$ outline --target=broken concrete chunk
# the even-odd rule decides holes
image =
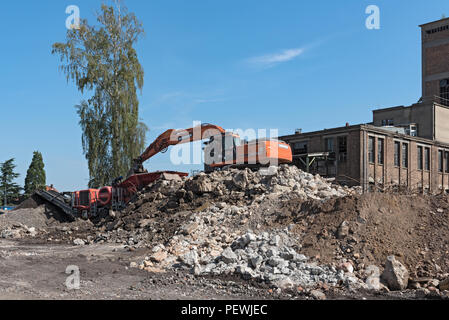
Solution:
[[[326,295],[322,292],[318,290],[312,290],[310,293],[310,294],[314,299],[319,300],[324,300],[326,299]]]
[[[393,256],[389,256],[386,262],[385,269],[381,276],[381,280],[387,285],[390,290],[397,291],[404,290],[407,288],[409,279],[409,273],[405,266],[404,266]]]
[[[164,261],[167,257],[167,252],[163,250],[159,250],[151,256],[151,260],[157,263],[160,263]]]
[[[343,221],[339,227],[337,233],[337,237],[338,239],[342,239],[348,236],[349,234],[349,223],[347,221]]]
[[[439,290],[443,291],[445,290],[449,290],[449,278],[446,278],[446,279],[440,282],[439,285]]]
[[[85,241],[81,239],[78,238],[74,240],[73,243],[78,246],[82,246],[85,245]]]
[[[226,263],[226,264],[235,263],[238,261],[238,257],[237,256],[232,250],[230,247],[227,247],[222,253],[222,261]]]

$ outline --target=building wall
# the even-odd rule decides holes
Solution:
[[[421,26],[422,40],[422,79],[423,97],[431,97],[440,95],[439,82],[440,80],[449,78],[449,62],[448,58],[449,52],[449,19],[443,19],[427,24]]]
[[[436,105],[435,106],[435,140],[445,143],[449,143],[449,108],[444,106]]]
[[[426,142],[418,141],[405,137],[398,137],[380,134],[377,132],[366,131],[366,136],[375,138],[375,159],[374,163],[368,163],[368,177],[370,184],[374,184],[381,188],[395,186],[402,186],[412,190],[427,191],[437,193],[443,190],[449,190],[449,174],[447,158],[449,154],[449,146],[436,145],[431,141]],[[384,139],[384,164],[378,163],[378,139]],[[395,163],[395,142],[400,144],[399,167]],[[426,169],[424,156],[426,147],[430,153],[430,170]],[[408,146],[407,151],[407,165],[404,166],[402,159],[403,147],[404,143]],[[423,147],[422,160],[422,170],[418,166],[418,147]],[[443,160],[442,173],[439,169],[439,157],[438,152],[442,150]]]
[[[395,108],[376,110],[373,111],[373,124],[376,126],[382,126],[382,120],[394,120],[395,125],[411,123],[412,116],[411,115],[411,107],[398,107]]]
[[[377,110],[373,111],[373,124],[376,126],[382,126],[382,120],[393,120],[395,125],[407,125],[413,123],[418,124],[418,136],[428,139],[433,139],[434,135],[434,120],[433,103],[420,103],[422,104],[417,104],[407,107],[401,107]],[[446,137],[442,135],[443,140],[440,141],[449,143],[449,136]]]
[[[333,133],[332,131],[318,132],[310,134],[281,137],[281,139],[291,144],[300,141],[307,141],[309,145],[309,153],[322,152],[326,151],[325,138],[331,138],[337,141],[339,137],[347,137],[347,156],[346,161],[341,161],[339,157],[338,146],[335,141],[336,153],[335,171],[328,176],[335,177],[337,182],[349,185],[361,185],[368,189],[369,185],[373,189],[381,189],[399,186],[413,190],[437,193],[443,190],[449,190],[449,177],[448,162],[445,157],[449,155],[449,145],[439,144],[430,140],[421,139],[403,135],[388,133],[370,126],[362,126],[357,130],[340,131]],[[378,139],[384,140],[383,164],[378,161]],[[374,137],[374,162],[369,162],[369,137]],[[424,156],[426,147],[430,152],[430,170],[426,170]],[[418,169],[418,146],[423,147],[422,161],[423,169]],[[400,144],[399,167],[395,163],[395,142]],[[443,172],[439,172],[438,153],[439,149],[443,151]],[[404,143],[407,147],[407,166],[404,165],[402,157]],[[323,172],[315,172],[311,172],[323,175]]]
[[[328,151],[326,144],[327,139],[333,140],[333,152],[335,152],[335,160],[328,161],[327,165],[323,164],[313,173],[325,176],[336,177],[338,182],[350,185],[360,185],[361,181],[361,165],[360,158],[361,152],[360,148],[361,138],[361,130],[350,130],[344,131],[338,130],[334,132],[320,132],[309,134],[300,134],[292,136],[280,137],[280,139],[290,144],[295,153],[295,143],[308,143],[307,153],[319,153]],[[339,149],[339,139],[346,138],[346,156]],[[304,165],[295,159],[295,164],[299,166]]]

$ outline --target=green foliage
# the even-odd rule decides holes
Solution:
[[[17,166],[13,163],[15,159],[10,159],[0,164],[0,191],[1,197],[0,202],[2,205],[6,205],[14,201],[19,198],[22,188],[17,184],[12,182],[20,176],[19,174],[14,172],[15,167]]]
[[[115,7],[102,5],[101,12],[97,16],[98,26],[90,26],[86,20],[82,20],[79,29],[72,29],[67,32],[67,43],[54,43],[52,53],[60,56],[62,64],[61,69],[66,75],[68,81],[74,81],[79,91],[83,92],[87,91],[93,92],[93,96],[76,107],[80,120],[82,135],[83,150],[87,160],[90,176],[89,186],[94,188],[109,184],[116,177],[126,175],[134,158],[138,157],[145,147],[145,138],[147,127],[139,121],[139,103],[137,97],[137,89],[142,90],[144,79],[144,73],[137,56],[134,46],[139,38],[144,32],[141,24],[133,14],[128,12],[117,1]]]
[[[30,166],[29,166],[25,180],[24,191],[25,189],[25,195],[29,196],[33,194],[37,190],[41,190],[45,188],[46,184],[46,174],[44,168],[44,164],[42,154],[38,151],[33,152],[33,157]]]

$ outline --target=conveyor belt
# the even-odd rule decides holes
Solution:
[[[67,204],[64,200],[64,196],[56,191],[50,191],[52,190],[48,191],[36,191],[36,195],[37,195],[43,199],[54,205],[62,210],[72,221],[75,220],[71,206]]]

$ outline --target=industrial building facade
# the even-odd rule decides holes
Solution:
[[[413,190],[436,193],[449,190],[449,17],[420,26],[422,31],[422,62],[423,66],[422,81],[422,97],[418,103],[407,107],[401,106],[373,111],[373,119],[371,123],[304,133],[299,130],[293,135],[286,136],[279,138],[291,144],[294,155],[294,163],[302,169],[327,177],[334,177],[338,183],[350,185],[360,185],[366,190],[376,188],[386,189],[399,186]]]
[[[441,190],[449,190],[449,144],[440,143],[424,138],[416,137],[367,124],[350,126],[282,137],[281,139],[287,142],[292,146],[294,163],[304,170],[327,177],[335,177],[337,182],[347,185],[361,185],[366,190],[373,186],[385,189],[396,186],[400,186],[411,189],[432,192],[437,192]]]

